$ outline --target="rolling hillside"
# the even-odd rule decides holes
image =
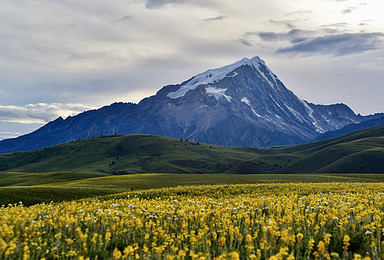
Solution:
[[[203,144],[172,138],[147,135],[112,135],[110,136],[100,136],[27,152],[19,152],[0,155],[0,185],[11,185],[15,178],[19,182],[35,184],[49,183],[49,179],[56,181],[81,179],[113,175],[140,173],[221,173],[235,166],[240,162],[249,160],[266,151],[252,148],[227,147]]]
[[[384,173],[384,127],[376,127],[359,131],[337,138],[315,142],[294,146],[289,146],[281,148],[271,149],[271,154],[244,162],[227,171],[227,173],[236,173],[241,172],[256,173],[260,172],[265,173],[358,173]],[[270,159],[270,163],[277,162],[270,168],[265,171],[261,171],[260,167],[266,159]]]
[[[337,138],[296,146],[288,147],[283,149],[285,152],[297,154],[303,158],[286,167],[285,171],[288,173],[301,173],[305,172],[328,173],[384,173],[384,127],[376,127],[359,131]]]
[[[218,146],[165,137],[146,135],[121,135],[101,136],[36,150],[0,155],[0,186],[16,184],[30,185],[115,175],[146,173],[237,173],[247,174],[255,173],[384,173],[384,127],[377,127],[356,132],[342,137],[300,145],[265,149]]]

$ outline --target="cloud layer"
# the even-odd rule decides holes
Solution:
[[[36,104],[30,104],[22,106],[0,106],[0,122],[6,122],[26,124],[37,124],[46,123],[61,116],[64,117],[73,116],[77,114],[86,110],[93,109],[94,107],[87,106],[80,104],[68,104],[54,103],[50,104],[42,103]]]
[[[379,49],[383,48],[384,44],[384,34],[380,33],[356,33],[354,34],[348,33],[344,34],[323,36],[312,38],[306,39],[302,39],[294,43],[290,46],[278,49],[276,53],[286,53],[306,55],[327,55],[329,54],[337,56],[349,55],[356,54]]]
[[[116,101],[137,102],[147,96],[155,94],[163,85],[179,83],[207,69],[223,66],[245,57],[261,56],[292,90],[302,98],[323,103],[335,102],[331,97],[339,95],[331,91],[339,90],[344,93],[337,101],[354,105],[360,113],[373,113],[383,109],[379,102],[367,102],[360,99],[361,95],[350,94],[351,98],[347,99],[349,93],[359,93],[360,85],[369,81],[370,92],[372,100],[381,95],[384,78],[380,72],[384,63],[380,58],[384,56],[383,41],[384,24],[381,13],[382,1],[338,0],[321,1],[317,0],[277,1],[247,0],[240,2],[229,0],[82,0],[50,1],[2,0],[0,14],[0,132],[21,133],[21,128],[13,128],[10,122],[26,123],[31,122],[45,122],[61,115],[80,112],[91,107],[99,107]],[[352,79],[348,88],[343,89],[345,78],[318,83],[331,77],[322,74],[324,70],[315,67],[315,63],[322,63],[321,59],[329,61],[329,73],[348,67],[343,76]],[[336,86],[326,90],[323,85]]]
[[[163,7],[164,6],[168,4],[173,3],[175,4],[184,2],[187,0],[147,0],[146,3],[146,7],[150,9]]]

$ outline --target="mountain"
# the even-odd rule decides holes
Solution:
[[[7,185],[26,185],[81,179],[104,176],[137,173],[230,173],[234,174],[279,173],[384,173],[384,127],[377,127],[363,130],[338,138],[299,145],[265,149],[219,146],[200,143],[166,137],[147,135],[120,135],[100,136],[31,151],[10,153],[0,155],[0,186]]]
[[[258,56],[251,59],[245,58],[230,65],[206,71],[178,85],[168,85],[159,90],[156,95],[144,99],[137,104],[125,103],[116,103],[97,110],[88,111],[73,117],[69,117],[65,119],[58,118],[32,133],[13,139],[4,140],[0,142],[0,153],[29,150],[86,138],[103,134],[152,134],[185,139],[214,144],[237,146],[262,147],[297,144],[307,142],[316,138],[319,134],[338,129],[348,124],[362,122],[364,118],[356,114],[347,106],[343,104],[327,105],[316,105],[299,99],[292,91],[288,90],[278,78]]]
[[[381,113],[366,117],[369,119],[365,121],[359,123],[347,125],[340,129],[334,131],[330,131],[325,133],[318,136],[314,141],[316,141],[334,138],[349,134],[356,131],[379,126],[384,126],[384,114]],[[370,119],[368,118],[372,118],[374,119]]]

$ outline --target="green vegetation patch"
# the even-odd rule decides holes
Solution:
[[[13,186],[0,188],[0,205],[5,205],[17,203],[21,200],[25,206],[44,202],[46,203],[52,201],[57,202],[97,196],[132,191],[145,190],[155,188],[160,188],[195,185],[208,185],[223,184],[227,185],[238,184],[278,183],[299,183],[304,182],[308,183],[337,182],[384,182],[384,174],[135,174],[128,175],[101,177],[73,181],[53,183],[49,185],[31,186]]]
[[[11,187],[4,187],[0,188],[0,206],[4,205],[13,204],[22,202],[22,204],[27,206],[37,204],[53,202],[57,202],[74,200],[91,197],[105,195],[118,192],[115,190],[101,189],[93,188],[95,187],[90,188],[64,187],[51,187],[47,186],[43,187],[38,187],[34,186],[30,187],[23,187],[13,186]]]

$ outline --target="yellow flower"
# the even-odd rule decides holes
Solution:
[[[230,260],[239,260],[240,258],[239,254],[237,252],[233,251],[233,252],[228,253],[228,256]]]
[[[127,246],[124,250],[123,252],[124,256],[124,258],[126,258],[130,255],[133,255],[134,254],[134,250],[132,246]]]
[[[309,252],[311,252],[314,246],[315,240],[312,238],[311,238],[308,243],[307,247]]]
[[[116,260],[121,259],[122,255],[121,251],[119,249],[115,248],[113,252],[113,259]]]
[[[330,239],[332,235],[328,233],[326,233],[324,237],[324,241],[325,245],[326,246],[330,244]]]
[[[345,235],[343,239],[343,248],[344,252],[347,252],[348,248],[349,244],[350,246],[349,240],[350,242],[350,237],[347,235]]]
[[[354,254],[354,256],[353,260],[361,260],[362,259],[360,254]]]
[[[301,242],[304,236],[302,233],[298,233],[296,236],[297,236],[297,239],[299,243]]]

